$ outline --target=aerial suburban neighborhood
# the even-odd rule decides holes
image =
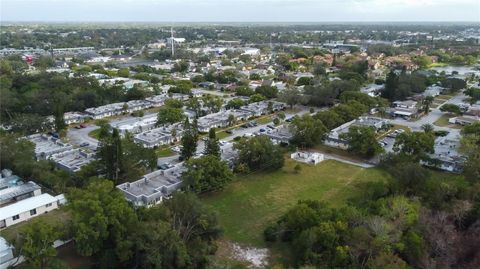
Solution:
[[[118,18],[123,23],[95,22],[96,11],[83,19],[58,19],[54,24],[40,16],[37,23],[23,18],[16,3],[6,0],[0,28],[0,268],[246,268],[471,269],[480,268],[480,15],[473,22],[405,22],[411,15],[394,12],[393,22],[372,22],[366,9],[358,9],[364,16],[358,22],[288,23],[261,21],[241,23],[225,19],[218,22],[170,23]],[[261,2],[284,15],[289,6],[303,5],[277,0]],[[480,2],[462,0],[455,12],[469,14],[466,1],[479,11]],[[368,0],[375,15],[384,5]],[[216,0],[204,0],[204,5],[217,3],[220,14],[225,7]],[[197,6],[199,12],[206,8],[195,3],[191,8],[179,2],[189,13]],[[313,9],[335,5],[323,3],[311,4]],[[422,3],[407,7],[412,10],[425,8]],[[448,4],[432,1],[430,8]],[[241,12],[245,3],[233,3]],[[148,1],[140,0],[135,12]],[[48,7],[55,1],[40,0]],[[392,1],[394,6],[407,1]],[[125,10],[115,7],[121,15]]]

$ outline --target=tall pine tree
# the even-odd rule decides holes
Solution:
[[[205,143],[205,149],[204,154],[214,156],[220,158],[220,147],[218,141],[218,140],[216,137],[216,133],[214,128],[211,128],[209,131],[209,135],[208,139]]]
[[[195,124],[191,125],[188,118],[187,117],[184,123],[184,131],[183,135],[181,139],[182,149],[180,155],[184,160],[187,160],[191,158],[196,153],[197,143],[198,132],[196,128],[196,122],[194,119],[194,123]]]

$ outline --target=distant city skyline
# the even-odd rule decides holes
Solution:
[[[0,0],[0,15],[2,21],[89,22],[350,22],[413,21],[418,22],[427,21],[461,21],[480,22],[480,0],[474,0],[95,0]]]

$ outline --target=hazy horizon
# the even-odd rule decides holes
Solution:
[[[101,1],[87,0],[0,0],[2,22],[12,22],[83,23],[119,23],[265,23],[373,23],[388,22],[395,23],[430,22],[434,23],[445,22],[480,22],[480,1],[476,0],[328,0],[321,1],[317,0],[195,0],[108,0]]]

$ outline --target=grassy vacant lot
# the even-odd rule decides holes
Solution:
[[[174,153],[169,145],[163,145],[159,147],[155,150],[156,155],[158,158],[165,157],[169,157],[174,155],[176,153]]]
[[[452,117],[447,114],[445,114],[441,116],[438,120],[434,122],[434,125],[444,127],[442,126],[446,126],[450,125],[449,120]]]
[[[293,167],[298,163],[289,159],[282,170],[269,173],[257,173],[240,177],[230,184],[224,190],[217,193],[207,195],[203,197],[203,201],[219,213],[220,222],[224,230],[226,238],[241,243],[261,247],[265,246],[262,235],[265,227],[270,223],[274,221],[300,199],[317,199],[326,201],[335,206],[341,206],[349,198],[355,195],[355,183],[360,182],[384,180],[388,175],[380,169],[366,169],[330,160],[322,162],[316,166],[302,165],[301,173],[295,174]]]

